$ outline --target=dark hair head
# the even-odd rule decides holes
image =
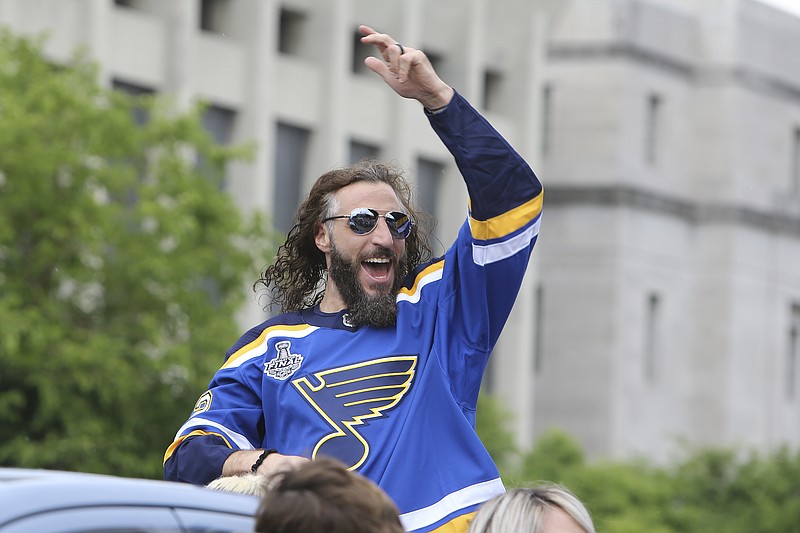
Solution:
[[[404,533],[396,505],[379,487],[365,477],[350,471],[341,463],[333,459],[321,458],[308,463],[294,470],[280,474],[276,483],[264,496],[256,516],[256,533]]]
[[[407,239],[405,245],[406,263],[409,269],[431,258],[431,250],[428,243],[428,220],[424,214],[416,210],[413,204],[411,188],[399,170],[386,164],[370,160],[364,160],[349,167],[331,170],[319,177],[306,198],[297,211],[294,223],[283,245],[279,248],[274,262],[266,268],[254,286],[264,285],[271,294],[271,304],[280,306],[283,311],[295,311],[318,304],[324,294],[321,284],[327,266],[324,253],[316,247],[315,234],[322,220],[333,215],[334,195],[340,189],[357,182],[385,183],[392,187],[404,208],[416,223],[415,229]],[[408,272],[401,272],[403,278]]]

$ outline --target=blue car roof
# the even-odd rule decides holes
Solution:
[[[153,480],[128,478],[106,475],[32,469],[0,468],[0,525],[18,517],[62,509],[105,506],[124,506],[128,505],[193,509],[253,516],[257,510],[259,497],[229,493],[181,483]]]

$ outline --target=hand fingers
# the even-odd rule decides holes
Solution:
[[[392,37],[387,34],[379,33],[370,27],[363,25],[359,26],[359,30],[362,34],[361,42],[368,45],[375,45],[386,61],[388,61],[395,55],[400,55],[402,51],[401,47],[397,46],[397,42]],[[392,50],[393,48],[397,50]]]
[[[399,64],[401,60],[401,56],[408,52],[411,49],[403,48],[397,43],[393,43],[380,50],[382,56],[384,60],[389,66],[395,70],[399,68]]]
[[[410,64],[405,56],[414,51],[413,49],[405,47],[387,34],[378,33],[373,29],[365,25],[361,25],[358,30],[364,35],[360,40],[365,44],[372,45],[376,47],[393,77],[398,79],[404,77],[408,74]],[[379,65],[370,61],[368,57],[365,64],[371,69],[386,79],[389,74]]]
[[[366,66],[386,80],[393,79],[402,81],[409,75],[411,64],[411,59],[406,56],[407,54],[401,58],[398,56],[396,60],[390,60],[385,62],[375,57],[371,56],[367,57],[364,62]]]
[[[362,34],[362,35],[366,36],[372,34],[377,33],[377,31],[370,27],[365,25],[360,25],[358,29]]]
[[[402,83],[401,74],[400,69],[391,67],[386,63],[375,57],[371,56],[365,59],[366,66],[381,77],[387,84],[394,88],[396,88],[397,83]]]
[[[425,55],[422,51],[403,45],[387,34],[377,32],[369,26],[361,25],[358,30],[363,34],[361,42],[365,44],[374,46],[380,54],[380,58],[372,56],[365,58],[364,63],[369,69],[381,76],[383,80],[399,94],[407,98],[416,98],[431,82],[430,70],[432,74],[430,65]]]
[[[377,58],[372,56],[368,56],[364,61],[365,65],[371,70],[379,75],[385,79],[389,76],[394,76],[389,70],[389,68],[386,63]]]

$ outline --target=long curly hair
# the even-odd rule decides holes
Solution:
[[[256,291],[261,284],[265,287],[270,298],[268,308],[278,306],[283,312],[296,311],[319,304],[324,294],[325,273],[327,268],[325,254],[315,245],[315,233],[322,220],[333,215],[332,209],[336,207],[334,194],[343,187],[361,181],[387,184],[391,186],[403,206],[415,223],[415,228],[406,240],[405,255],[405,271],[400,273],[403,278],[417,265],[430,259],[432,254],[429,242],[430,217],[415,208],[412,199],[412,189],[400,170],[390,165],[372,160],[362,160],[352,166],[329,171],[319,177],[295,215],[294,223],[283,245],[279,247],[274,262],[266,267],[254,285]]]

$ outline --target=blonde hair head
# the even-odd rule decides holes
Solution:
[[[568,515],[587,533],[595,533],[595,529],[589,513],[581,501],[565,487],[550,483],[544,483],[533,487],[512,489],[486,502],[479,510],[470,524],[468,533],[503,533],[512,531],[520,533],[539,533],[543,526],[547,513],[554,508],[560,509]]]
[[[211,489],[249,495],[264,496],[269,488],[269,479],[265,476],[252,473],[247,473],[239,475],[223,476],[212,481],[206,486]]]

